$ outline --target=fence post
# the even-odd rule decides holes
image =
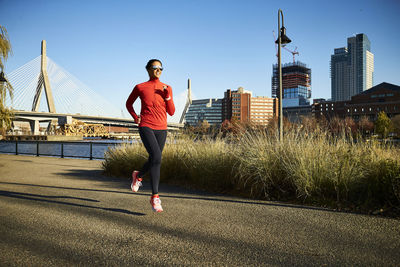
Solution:
[[[37,141],[36,145],[37,143],[36,148],[37,152],[36,150],[36,156],[39,157],[39,141]]]
[[[18,155],[18,140],[16,140],[16,155]]]
[[[63,144],[61,141],[61,158],[64,158],[63,151]]]
[[[90,142],[90,160],[94,159],[93,158],[92,151],[92,142]]]

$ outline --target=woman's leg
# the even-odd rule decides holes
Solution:
[[[153,130],[147,127],[139,127],[139,132],[142,141],[149,155],[148,161],[144,165],[139,173],[138,177],[142,177],[148,170],[150,173],[150,181],[153,195],[158,194],[158,187],[160,179],[161,156],[163,147],[164,147],[166,136],[166,130]]]

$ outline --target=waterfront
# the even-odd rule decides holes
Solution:
[[[20,154],[27,155],[44,156],[68,158],[97,159],[104,159],[104,155],[107,150],[120,144],[136,142],[137,141],[117,140],[111,140],[91,139],[90,138],[77,142],[62,142],[40,141],[0,141],[0,153],[9,154]]]

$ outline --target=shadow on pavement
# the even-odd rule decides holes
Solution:
[[[84,201],[95,202],[100,202],[100,201],[92,199],[84,198],[75,197],[67,196],[50,196],[34,194],[26,193],[19,193],[15,192],[3,191],[0,190],[0,194],[2,194],[4,192],[14,193],[27,196],[30,197],[50,198],[51,199],[57,198],[70,199],[80,200]]]
[[[100,202],[96,200],[95,200],[65,196],[58,196],[60,197],[52,196],[48,196],[33,194],[9,191],[0,190],[0,196],[8,197],[13,198],[28,200],[43,202],[54,204],[58,204],[79,207],[88,208],[101,210],[108,211],[116,212],[125,214],[139,216],[143,216],[147,214],[145,214],[136,212],[132,212],[124,209],[108,208],[99,207],[79,204],[53,200],[43,199],[41,198],[64,198],[77,199],[87,201]]]
[[[338,213],[351,213],[355,215],[360,215],[367,216],[364,214],[345,211],[339,211],[326,208],[307,206],[291,204],[281,203],[276,203],[264,201],[256,200],[252,201],[244,199],[227,199],[228,196],[214,195],[210,193],[201,192],[204,196],[199,195],[196,193],[183,189],[184,193],[181,194],[192,194],[195,196],[175,195],[169,195],[172,193],[168,190],[163,190],[163,193],[159,193],[161,198],[168,198],[181,199],[196,200],[242,204],[259,205],[263,206],[280,207],[320,211]],[[144,196],[150,196],[151,194],[150,187],[145,181],[144,185],[144,189],[147,190],[147,193],[138,192],[134,193],[131,192],[129,182],[125,181],[123,182],[119,181],[117,182],[125,184],[121,188],[127,191],[125,192],[110,190],[95,189],[85,188],[65,187],[19,183],[5,182],[0,182],[2,184],[38,187],[58,189],[69,190],[83,191],[98,192],[107,193],[128,194],[132,194]],[[57,201],[53,201],[54,203],[65,204],[70,204],[76,206],[80,206],[80,205],[62,202],[60,203]],[[86,207],[101,209],[106,210],[114,210],[104,208],[88,206],[81,206]],[[173,193],[177,193],[177,187],[171,190]],[[0,191],[0,196],[5,194],[1,193],[6,191]],[[135,215],[146,215],[145,214],[140,214],[132,214]],[[168,188],[172,188],[172,186],[165,186]],[[24,193],[17,193],[23,195],[21,194],[27,195]],[[25,197],[23,198],[30,199]],[[126,212],[129,214],[129,211]]]
[[[188,189],[178,186],[160,183],[160,196],[164,198],[187,199],[234,203],[241,204],[263,205],[267,206],[282,207],[300,209],[322,211],[340,213],[349,213],[357,215],[365,215],[365,214],[341,210],[340,211],[322,207],[309,206],[298,204],[282,203],[258,200],[247,200],[247,199],[234,196],[229,196],[215,193],[211,193],[204,191]],[[103,175],[102,170],[91,170],[73,169],[63,173],[56,173],[72,179],[83,179],[100,182],[104,182],[104,187],[116,189],[128,190],[128,192],[124,192],[108,190],[104,190],[104,192],[108,192],[132,194],[130,187],[131,180],[128,176],[126,179]],[[143,191],[135,194],[142,195],[150,195],[151,189],[150,184],[144,180],[141,189]],[[143,192],[150,192],[148,193],[141,193]],[[103,191],[102,189],[97,191]],[[229,199],[234,198],[236,199]]]

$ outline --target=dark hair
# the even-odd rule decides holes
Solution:
[[[162,62],[160,60],[156,59],[152,59],[150,60],[149,60],[146,66],[146,69],[148,69],[152,66],[154,62],[159,62],[161,65],[162,67]]]

